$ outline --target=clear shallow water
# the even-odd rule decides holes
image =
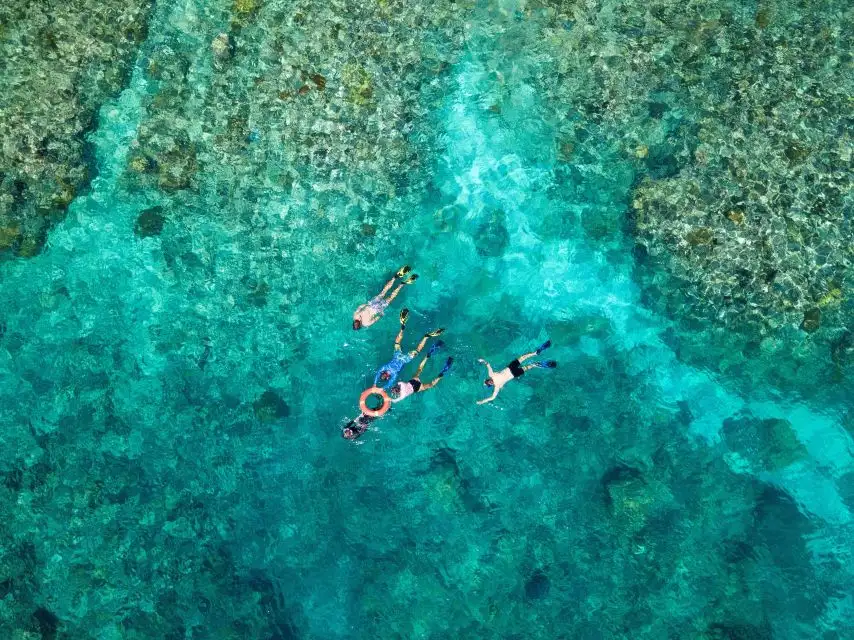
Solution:
[[[0,351],[0,417],[7,468],[22,471],[11,484],[4,544],[19,556],[16,594],[2,601],[4,619],[14,621],[40,606],[56,614],[67,637],[194,637],[845,638],[851,635],[852,440],[842,425],[844,405],[815,407],[766,391],[743,397],[740,383],[683,365],[661,337],[672,323],[645,310],[632,277],[631,241],[621,231],[634,171],[591,133],[569,163],[559,161],[554,138],[563,124],[530,82],[554,61],[523,46],[533,30],[509,12],[477,11],[467,31],[464,51],[414,135],[428,139],[430,190],[371,212],[379,237],[346,244],[338,230],[349,213],[302,183],[288,195],[264,189],[240,222],[230,218],[214,188],[224,176],[209,175],[194,208],[173,215],[160,238],[139,240],[131,231],[140,209],[159,203],[127,187],[122,176],[149,85],[139,65],[123,96],[103,108],[93,142],[100,172],[89,195],[77,199],[42,257],[1,266],[5,333]],[[406,341],[440,324],[455,367],[436,389],[400,405],[355,447],[337,435],[377,366],[388,360],[401,306],[412,309]],[[495,405],[474,406],[484,392],[479,356],[501,365],[551,336],[557,371],[536,371],[506,388]],[[349,315],[403,262],[411,263],[422,278],[403,292],[382,323],[354,334]],[[159,8],[149,38],[177,27],[196,50],[196,101],[204,101],[208,39],[194,36],[193,4]],[[285,400],[288,415],[260,421],[252,406],[269,389]],[[501,93],[501,113],[490,110],[491,92]]]

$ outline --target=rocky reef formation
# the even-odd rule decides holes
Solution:
[[[335,231],[345,237],[349,225],[355,237],[374,237],[376,230],[366,213],[370,202],[382,204],[404,193],[419,178],[418,121],[433,106],[427,85],[447,70],[458,54],[468,3],[441,2],[437,5],[407,4],[391,1],[368,3],[341,1],[318,5],[305,0],[285,6],[253,0],[241,0],[211,8],[188,26],[198,42],[165,32],[153,42],[146,70],[152,90],[128,163],[127,183],[153,195],[182,199],[217,198],[227,192],[235,218],[241,217],[261,196],[291,198],[296,207],[308,197],[326,200],[325,211],[336,198],[348,214]]]
[[[582,141],[593,134],[607,141],[636,171],[636,184],[627,204],[629,229],[634,236],[639,268],[636,273],[650,307],[680,321],[680,355],[710,367],[709,359],[722,362],[721,371],[740,367],[736,354],[767,360],[766,375],[784,383],[789,377],[814,378],[818,392],[843,379],[853,363],[845,344],[854,314],[854,247],[850,92],[854,82],[851,64],[852,35],[844,26],[854,19],[851,3],[760,2],[748,9],[743,3],[657,0],[644,4],[542,0],[526,4],[525,13],[545,20],[544,37],[533,45],[552,58],[555,68],[538,79],[539,90],[562,108],[562,138],[556,141],[558,158],[571,158]],[[775,371],[785,359],[784,374]]]
[[[95,3],[79,0],[56,3],[42,3],[13,0],[0,6],[0,128],[0,256],[32,256],[39,252],[50,228],[65,216],[67,207],[92,176],[93,168],[87,155],[85,136],[92,127],[97,110],[104,101],[121,89],[140,43],[145,39],[151,0],[110,1]]]
[[[849,3],[816,4],[804,2],[785,9],[767,2],[748,12],[742,4],[700,1],[685,3],[658,0],[643,5],[621,4],[618,9],[571,2],[549,3],[550,36],[566,55],[558,58],[559,70],[549,89],[619,142],[637,167],[639,179],[632,202],[638,242],[674,275],[693,287],[699,299],[726,317],[747,314],[765,324],[773,314],[792,312],[806,317],[805,331],[817,329],[814,308],[833,309],[844,305],[851,280],[851,188],[852,148],[849,96],[852,79],[850,63],[851,35],[843,26],[854,17]]]

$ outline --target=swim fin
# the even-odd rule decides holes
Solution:
[[[427,357],[431,357],[433,354],[444,346],[444,342],[440,340],[433,345],[431,347],[427,354]]]
[[[453,357],[449,357],[446,362],[446,363],[441,371],[438,375],[440,376],[438,377],[443,377],[450,369],[453,363]]]
[[[408,285],[415,283],[414,282],[419,278],[418,274],[413,274],[408,278],[401,283]]]
[[[543,351],[551,346],[551,340],[547,340],[546,342],[539,346],[536,350],[536,354],[538,354],[538,355]]]
[[[408,265],[404,265],[397,271],[395,277],[398,278],[402,278],[411,271],[411,267]]]
[[[557,362],[553,360],[549,360],[545,361],[541,361],[534,363],[534,366],[541,368],[547,368],[552,369],[557,367]]]
[[[405,326],[409,316],[409,309],[405,308],[401,310],[400,315],[400,319],[401,329]]]
[[[425,337],[437,337],[442,334],[445,330],[444,328],[440,328],[429,332],[425,334]]]

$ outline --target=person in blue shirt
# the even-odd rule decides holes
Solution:
[[[394,347],[394,354],[392,360],[378,370],[374,381],[374,385],[386,389],[394,385],[398,375],[405,365],[412,361],[422,350],[430,338],[439,336],[444,332],[444,328],[440,328],[429,332],[424,335],[414,351],[404,352],[401,348],[401,344],[403,337],[405,327],[409,314],[409,309],[403,309],[400,314],[400,330],[395,340]]]

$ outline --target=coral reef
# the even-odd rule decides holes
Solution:
[[[135,81],[95,139],[106,172],[71,224],[56,228],[54,249],[41,259],[4,264],[0,304],[0,636],[14,638],[543,638],[748,638],[845,637],[850,563],[851,453],[831,415],[772,398],[770,419],[682,360],[708,346],[709,336],[687,346],[685,334],[640,306],[621,225],[634,166],[640,210],[664,211],[653,190],[697,169],[700,103],[679,87],[654,84],[686,55],[714,82],[727,82],[680,33],[719,34],[732,19],[771,31],[777,18],[690,4],[525,3],[281,2],[274,0],[160,2]],[[418,324],[448,321],[447,349],[459,362],[438,388],[401,404],[357,445],[341,441],[339,428],[398,331],[393,317],[360,334],[349,328],[349,313],[405,260],[417,265],[422,280],[401,294]],[[517,355],[532,347],[538,326],[549,332],[560,368],[532,372],[488,408],[474,404],[483,392],[476,356]],[[790,332],[826,349],[842,376],[854,359],[854,338],[833,326],[847,296],[844,282],[791,313]],[[781,332],[727,353],[720,366],[768,384],[771,360],[782,378],[812,377],[813,368],[790,369],[779,357]],[[725,244],[720,229],[752,225],[754,212],[742,206],[684,229],[679,247],[705,260]],[[0,225],[0,247],[20,247],[23,221]],[[715,28],[695,20],[699,8],[722,16]],[[654,231],[644,231],[648,258],[656,251]],[[688,87],[703,91],[703,78],[684,77]],[[824,364],[805,347],[802,363]],[[671,296],[681,305],[692,284]],[[649,307],[655,283],[643,281]],[[793,162],[812,162],[793,148]]]
[[[334,2],[319,6],[306,0],[288,5],[241,0],[226,8],[213,8],[194,26],[199,38],[208,39],[212,60],[208,69],[203,59],[192,76],[189,68],[198,53],[165,36],[154,44],[147,74],[155,86],[129,160],[129,182],[141,188],[156,186],[167,192],[190,190],[213,194],[227,186],[232,197],[253,200],[248,184],[254,176],[263,175],[265,190],[287,196],[312,183],[316,192],[361,214],[353,222],[357,228],[369,222],[363,219],[367,201],[385,202],[406,190],[410,182],[423,188],[415,123],[431,106],[431,92],[425,92],[425,80],[445,72],[456,53],[469,3],[444,2],[431,6],[390,2]],[[200,75],[210,84],[202,97],[188,100]],[[229,32],[218,31],[223,21],[229,24]],[[198,175],[205,175],[205,184],[198,184]]]
[[[27,257],[38,253],[46,240],[48,231],[65,216],[67,208],[92,177],[91,157],[87,157],[85,134],[92,129],[97,110],[103,102],[120,90],[146,32],[151,0],[109,1],[94,4],[85,0],[50,3],[11,0],[0,5],[0,81],[3,88],[0,97],[0,257],[12,255]]]
[[[854,10],[848,2],[815,3],[800,1],[787,6],[760,1],[753,10],[734,2],[654,0],[645,4],[540,0],[526,4],[527,16],[545,21],[542,38],[530,45],[554,61],[554,69],[537,77],[538,90],[552,99],[552,105],[571,105],[568,116],[557,113],[563,131],[556,143],[558,158],[568,162],[580,140],[596,134],[635,167],[636,181],[628,203],[628,226],[636,241],[637,276],[651,308],[680,322],[684,358],[731,373],[740,367],[729,355],[753,351],[766,336],[780,343],[766,359],[766,374],[791,391],[803,378],[814,381],[809,393],[820,397],[844,381],[847,363],[832,365],[833,345],[849,330],[854,311],[854,237],[850,92],[854,82],[851,65],[852,33],[842,26],[854,20]]]
[[[850,64],[851,32],[841,26],[854,17],[850,3],[797,3],[796,11],[761,3],[753,14],[741,4],[700,0],[686,3],[657,0],[644,5],[625,3],[613,12],[598,3],[547,2],[551,38],[565,55],[557,54],[558,74],[546,81],[546,90],[565,99],[634,157],[639,179],[632,202],[637,240],[657,262],[692,288],[697,299],[726,321],[741,322],[752,319],[765,323],[782,314],[802,315],[813,307],[840,308],[847,302],[851,279],[852,146],[849,95],[853,80]]]

